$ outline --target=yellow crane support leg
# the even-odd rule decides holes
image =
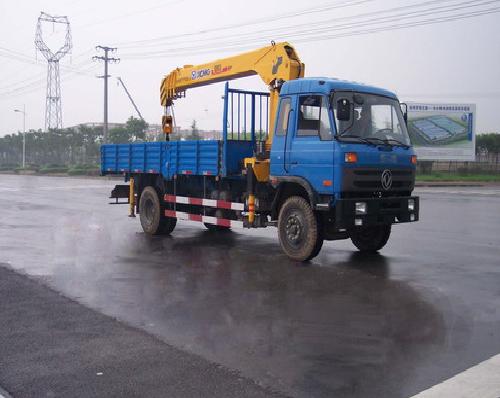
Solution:
[[[255,218],[255,196],[254,194],[250,194],[248,198],[248,221],[250,225],[253,225]]]
[[[130,178],[129,193],[129,217],[135,217],[135,191],[134,178],[132,177]]]

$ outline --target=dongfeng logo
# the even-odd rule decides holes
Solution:
[[[388,190],[392,187],[392,174],[390,170],[386,169],[387,170],[384,170],[382,174],[381,179],[382,188],[387,191]]]

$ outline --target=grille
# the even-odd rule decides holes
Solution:
[[[343,179],[343,192],[358,192],[374,194],[377,196],[385,196],[389,193],[396,193],[412,191],[414,187],[415,171],[411,169],[371,168],[358,168],[356,169],[345,169]],[[383,171],[387,169],[390,170],[392,175],[392,187],[388,190],[383,190],[381,178]]]

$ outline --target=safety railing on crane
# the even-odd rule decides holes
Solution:
[[[269,93],[263,92],[248,91],[230,88],[226,82],[225,89],[223,120],[223,134],[224,140],[250,141],[254,142],[266,140],[268,133],[269,103]]]

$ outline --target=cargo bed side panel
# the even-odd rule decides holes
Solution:
[[[176,174],[199,175],[218,175],[219,171],[220,143],[217,141],[173,141],[168,143],[168,147],[165,154],[165,161],[162,169],[162,173],[167,179],[171,179]]]
[[[176,174],[207,175],[219,175],[221,145],[220,141],[184,141],[154,142],[127,144],[109,144],[101,146],[101,174],[143,173],[156,174],[162,174],[165,178],[170,179]]]

